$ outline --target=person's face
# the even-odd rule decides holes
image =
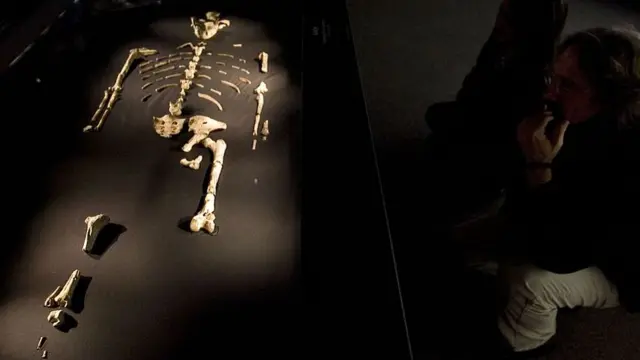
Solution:
[[[582,122],[587,120],[597,113],[600,109],[595,99],[595,93],[588,83],[587,79],[578,66],[578,58],[576,52],[571,47],[558,56],[553,66],[553,74],[545,95],[545,99],[556,103],[562,110],[564,119],[573,124]]]

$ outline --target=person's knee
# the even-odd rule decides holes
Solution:
[[[553,273],[530,265],[521,265],[523,266],[510,267],[505,271],[510,292],[516,292],[530,300],[541,301],[547,302],[553,294],[554,290],[560,290],[553,282]]]

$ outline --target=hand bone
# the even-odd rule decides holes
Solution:
[[[110,221],[109,216],[103,214],[99,214],[95,216],[90,216],[85,219],[85,223],[87,227],[83,247],[83,252],[90,253],[94,245],[99,233]]]
[[[188,160],[184,158],[180,160],[180,164],[186,167],[188,167],[195,170],[198,170],[200,166],[201,162],[203,158],[200,154],[198,157],[192,160]]]
[[[193,133],[193,135],[189,140],[181,149],[185,152],[189,152],[193,147],[196,144],[207,138],[210,133],[215,131],[227,129],[227,124],[202,115],[197,115],[190,118],[188,123],[189,125],[189,131]]]

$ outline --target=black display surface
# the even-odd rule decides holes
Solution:
[[[5,220],[0,261],[0,360],[21,360],[41,356],[35,349],[39,336],[46,336],[49,359],[245,359],[410,358],[410,352],[372,147],[344,3],[319,1],[304,13],[296,1],[244,1],[194,7],[182,1],[163,1],[164,7],[123,11],[89,18],[87,8],[70,9],[1,80],[5,141],[0,142],[5,168]],[[179,80],[173,77],[142,90],[143,81],[135,68],[125,80],[123,93],[100,134],[81,133],[105,91],[114,81],[131,47],[145,46],[160,50],[160,56],[178,51],[175,46],[195,40],[187,19],[211,10],[219,11],[233,23],[209,42],[201,63],[213,67],[201,71],[212,78],[195,80],[206,88],[192,87],[186,103],[188,113],[206,115],[229,124],[228,130],[210,135],[214,139],[223,138],[228,144],[216,204],[219,235],[190,234],[182,228],[198,209],[208,177],[211,154],[199,146],[187,155],[179,151],[188,135],[165,140],[153,132],[152,117],[165,115],[178,90],[171,87],[157,94],[153,88]],[[44,298],[76,268],[91,279],[79,288],[77,327],[64,334],[47,324]],[[108,213],[114,222],[127,228],[98,260],[81,253],[85,216]],[[269,86],[262,118],[270,120],[271,134],[251,151],[253,116],[256,104],[252,91],[262,79]],[[261,75],[253,58],[261,51],[270,52],[270,74]],[[177,163],[184,157],[204,156],[203,167],[195,172]],[[196,93],[205,92],[222,102],[223,113]],[[242,87],[241,95],[219,81],[227,76]],[[253,81],[249,86],[236,80],[240,75]],[[218,52],[233,54],[234,59],[217,57]],[[250,70],[240,74],[232,65]],[[225,61],[223,70],[214,62]],[[219,97],[210,88],[223,92]]]
[[[204,10],[149,12],[118,13],[83,24],[82,33],[69,40],[77,50],[58,48],[71,45],[61,42],[28,58],[5,95],[24,122],[14,128],[16,138],[8,140],[3,147],[8,158],[22,126],[34,126],[23,142],[25,151],[6,164],[17,172],[8,180],[12,187],[8,222],[19,221],[6,235],[4,251],[16,261],[3,263],[2,295],[0,302],[0,358],[4,360],[33,359],[39,336],[48,337],[45,347],[50,359],[179,359],[212,358],[245,359],[258,355],[291,358],[296,348],[291,345],[296,329],[298,262],[300,235],[298,152],[299,131],[301,124],[301,13],[294,10],[285,17],[258,19],[225,12],[232,25],[210,40],[199,64],[212,66],[199,72],[212,78],[197,78],[204,88],[193,86],[186,99],[187,115],[202,114],[227,123],[228,129],[211,135],[212,139],[224,139],[228,144],[216,201],[218,236],[185,232],[184,224],[198,210],[209,176],[211,154],[199,145],[186,155],[179,149],[190,136],[185,133],[172,139],[163,139],[153,131],[152,117],[168,114],[168,102],[177,98],[176,87],[156,94],[153,86],[143,91],[141,78],[135,68],[125,80],[123,92],[100,133],[81,133],[102,97],[103,90],[112,85],[131,48],[143,46],[156,49],[163,55],[179,51],[175,47],[186,42],[198,42],[191,29],[188,15],[204,16]],[[45,321],[49,310],[42,306],[46,296],[65,281],[75,268],[90,279],[84,297],[80,288],[76,313],[68,311],[78,325],[67,333],[58,331]],[[107,213],[113,222],[126,228],[98,260],[82,253],[86,216]],[[252,132],[256,103],[253,89],[263,80],[269,87],[262,116],[269,120],[271,135],[252,152]],[[261,50],[270,53],[269,74],[260,73],[255,58]],[[182,157],[190,159],[203,155],[202,167],[196,172],[178,164]],[[201,91],[221,101],[224,111],[196,95]],[[220,82],[224,79],[240,85],[241,94]],[[238,80],[239,75],[252,81],[251,86]],[[140,99],[147,93],[153,94],[145,104]],[[220,57],[217,53],[232,54],[235,59]],[[222,91],[222,97],[212,93],[211,88]],[[177,77],[157,84],[177,82]],[[250,74],[231,67],[247,68]]]

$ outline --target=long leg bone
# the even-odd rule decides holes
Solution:
[[[220,111],[223,111],[223,108],[221,104],[214,98],[207,94],[202,93],[198,93],[198,97],[209,101],[216,105]]]
[[[105,91],[104,96],[97,110],[93,115],[89,124],[83,130],[84,132],[95,131],[99,131],[103,125],[105,121],[112,109],[120,94],[124,80],[135,60],[144,57],[156,54],[157,50],[145,48],[136,48],[130,50],[127,58],[121,70],[117,76],[114,84]]]
[[[90,253],[94,246],[99,233],[110,221],[110,217],[104,214],[97,214],[99,215],[91,216],[87,217],[84,221],[87,227],[84,241],[82,249],[85,253]]]
[[[198,143],[207,138],[210,133],[216,131],[220,130],[224,130],[227,128],[227,124],[202,115],[197,115],[190,118],[188,122],[189,127],[189,131],[193,134],[186,144],[183,145],[182,150],[185,152],[190,152],[194,145]]]
[[[215,199],[219,180],[223,164],[227,145],[224,140],[220,140],[214,141],[209,138],[203,140],[202,144],[212,152],[213,158],[213,164],[203,206],[192,219],[190,223],[190,230],[193,232],[197,232],[203,230],[211,234],[213,234],[215,230]]]
[[[54,310],[49,313],[47,317],[47,321],[52,324],[56,328],[61,326],[64,325],[66,318],[66,314],[61,310]]]
[[[180,164],[186,167],[188,167],[194,170],[198,170],[203,159],[203,158],[200,154],[199,156],[192,160],[188,160],[184,158],[180,160]]]
[[[256,95],[257,107],[256,115],[254,123],[253,132],[253,136],[258,136],[258,130],[259,126],[260,118],[264,104],[264,94],[269,90],[264,82],[262,82],[253,90]]]
[[[71,274],[67,281],[60,291],[53,299],[53,303],[57,304],[62,307],[66,308],[70,308],[72,304],[71,302],[73,297],[74,291],[76,288],[80,279],[80,274],[79,270],[74,270]]]
[[[258,55],[258,59],[260,62],[260,72],[265,73],[269,72],[268,71],[268,60],[269,56],[268,53],[264,52],[262,52]]]

